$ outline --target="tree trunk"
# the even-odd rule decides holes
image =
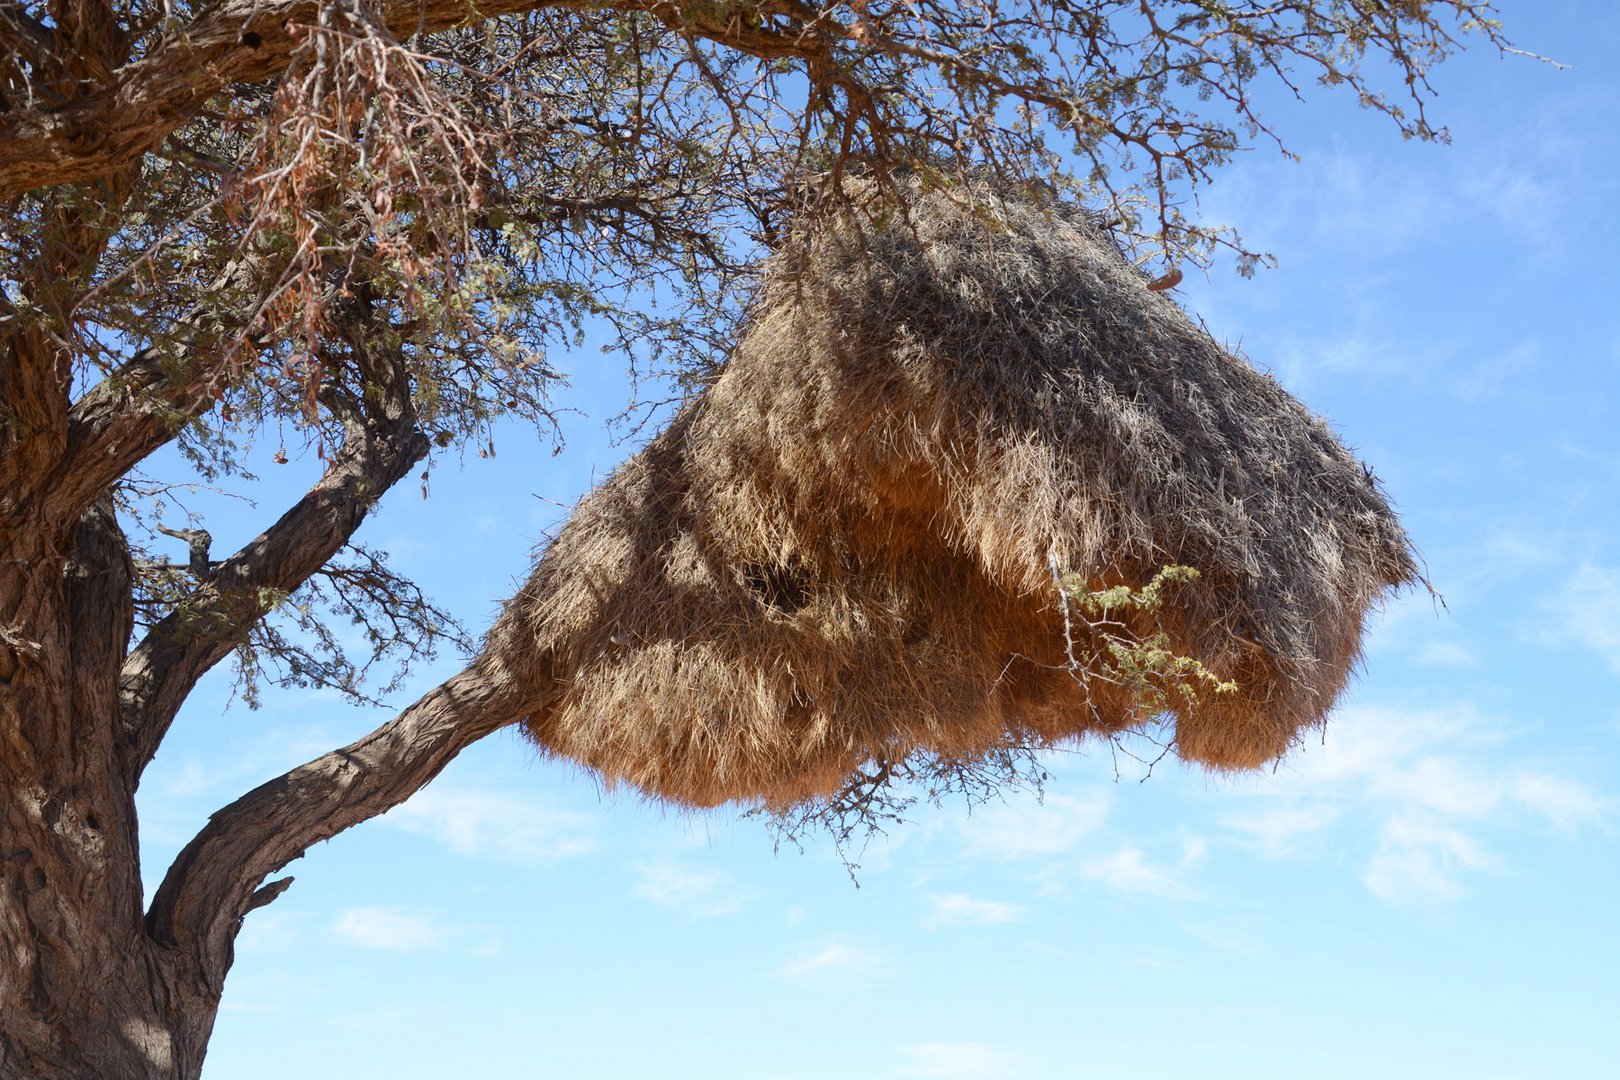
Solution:
[[[332,390],[326,403],[346,434],[321,479],[265,532],[216,565],[202,561],[191,593],[132,648],[134,567],[108,491],[124,468],[172,436],[172,414],[206,405],[206,379],[177,383],[142,356],[68,408],[68,367],[41,335],[11,335],[0,347],[0,1080],[196,1080],[200,1072],[242,919],[280,894],[292,879],[264,880],[316,843],[399,804],[431,779],[466,745],[543,704],[500,664],[483,658],[365,737],[262,785],[219,811],[179,856],[144,912],[134,791],[190,689],[274,606],[266,598],[293,592],[347,543],[376,501],[426,455],[430,442],[417,426],[406,365],[354,345],[367,385],[361,397]]]
[[[19,973],[7,959],[6,980],[19,975],[35,980],[19,996],[8,993],[0,1022],[0,1079],[14,1080],[198,1080],[219,1003],[219,993],[178,985],[161,956],[145,941],[130,941],[125,934],[106,935],[103,929],[77,925],[76,947],[106,955],[122,953],[114,971],[87,973],[75,946],[59,941],[36,950],[28,960],[32,970]],[[10,919],[12,913],[0,908],[0,918]]]
[[[128,553],[107,500],[88,513],[71,537],[53,537],[49,528],[18,513],[5,523],[0,586],[0,828],[0,1079],[197,1078],[218,1003],[223,972],[214,980],[150,940],[143,924],[133,777],[118,708],[118,675],[131,627]]]
[[[129,554],[107,498],[88,512],[69,538],[52,543],[47,528],[16,527],[19,514],[0,522],[0,790],[0,1080],[197,1080],[243,917],[278,896],[292,880],[263,881],[312,845],[399,804],[433,778],[464,746],[545,705],[545,697],[486,655],[363,738],[266,782],[217,812],[175,861],[143,915],[134,793],[150,747],[150,723],[133,723],[120,705],[122,660],[132,627]]]

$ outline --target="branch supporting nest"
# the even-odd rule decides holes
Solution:
[[[455,676],[367,736],[267,782],[211,816],[208,825],[182,850],[158,889],[146,917],[147,932],[158,942],[199,958],[205,978],[216,988],[222,985],[231,957],[231,945],[243,916],[277,898],[292,882],[290,876],[262,886],[263,879],[297,858],[312,845],[387,811],[427,784],[466,746],[542,704],[525,696],[497,665],[482,662]]]

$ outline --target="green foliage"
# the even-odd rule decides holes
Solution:
[[[1073,573],[1061,576],[1057,585],[1064,610],[1069,664],[1079,677],[1105,679],[1126,688],[1142,718],[1151,718],[1172,710],[1179,700],[1196,701],[1200,690],[1225,694],[1239,689],[1233,681],[1223,681],[1196,658],[1175,653],[1167,633],[1155,621],[1169,589],[1195,582],[1200,574],[1191,566],[1172,564],[1161,568],[1147,584],[1135,589],[1127,583],[1093,590],[1083,576]],[[1077,615],[1089,633],[1076,636],[1072,616]],[[1152,627],[1146,634],[1132,628],[1145,623]]]

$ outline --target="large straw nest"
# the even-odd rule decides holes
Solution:
[[[1075,207],[1007,198],[982,189],[911,193],[908,212],[882,221],[851,211],[798,231],[770,261],[746,331],[720,375],[657,436],[580,504],[492,633],[489,647],[536,686],[558,686],[525,726],[539,746],[660,797],[702,807],[739,799],[779,808],[837,791],[857,767],[926,752],[953,759],[1125,729],[1143,722],[1141,697],[1087,659],[1108,655],[1096,632],[1060,594],[1054,578],[1074,573],[1093,587],[1146,585],[1167,564],[1195,567],[1197,580],[1174,586],[1159,611],[1119,614],[1130,634],[1166,633],[1174,650],[1237,689],[1218,693],[1199,679],[1165,687],[1165,734],[1180,757],[1227,770],[1269,762],[1330,709],[1358,659],[1364,613],[1388,590],[1415,578],[1408,540],[1368,470],[1297,399],[1214,341],[1131,267],[1108,236]]]

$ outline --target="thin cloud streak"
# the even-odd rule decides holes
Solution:
[[[1148,864],[1146,853],[1136,847],[1124,847],[1110,854],[1089,859],[1081,864],[1080,871],[1083,876],[1120,893],[1149,895],[1172,899],[1192,899],[1196,894],[1192,889],[1165,871]]]
[[[360,906],[344,910],[332,924],[333,933],[345,943],[365,948],[402,952],[420,951],[433,945],[444,935],[444,929],[426,918],[395,908]]]
[[[876,972],[882,967],[876,954],[836,941],[784,964],[777,973],[793,980],[825,975],[867,974]]]
[[[933,895],[928,898],[932,911],[923,924],[930,927],[949,926],[986,926],[1003,925],[1017,920],[1024,910],[1020,905],[976,898],[963,893],[954,893],[945,895]]]
[[[1556,611],[1557,616],[1543,636],[1546,644],[1596,653],[1612,671],[1620,672],[1620,569],[1587,562],[1575,571],[1546,606]]]
[[[596,850],[595,820],[584,814],[550,809],[531,797],[489,792],[441,790],[429,787],[379,819],[387,825],[436,840],[459,854],[513,863],[528,864],[574,858]]]
[[[1084,839],[1101,828],[1109,814],[1109,798],[1103,794],[1092,793],[1082,796],[1049,795],[1043,800],[1024,798],[977,807],[958,827],[969,854],[1004,861],[1050,858],[1072,850]]]
[[[1026,1075],[1022,1056],[1004,1048],[981,1042],[935,1042],[902,1047],[901,1053],[908,1061],[898,1070],[901,1076],[930,1078],[934,1080],[1005,1080]]]
[[[723,875],[711,872],[692,871],[669,863],[642,866],[640,879],[634,888],[635,894],[660,905],[709,916],[720,916],[740,910],[743,901]]]

